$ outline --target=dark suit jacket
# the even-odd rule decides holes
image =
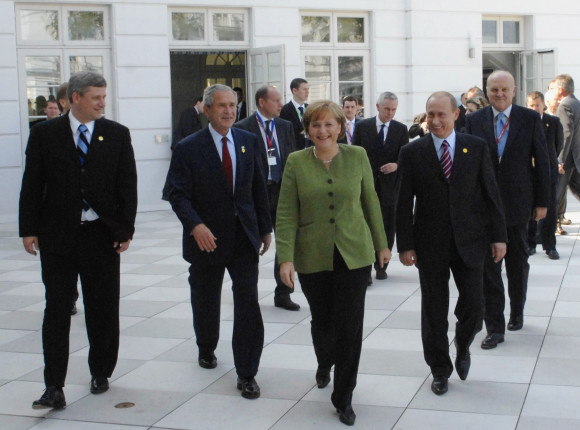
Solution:
[[[459,105],[458,110],[459,108],[459,115],[456,121],[455,122],[454,127],[457,132],[464,132],[466,114],[466,110],[464,106],[463,105]]]
[[[395,191],[397,176],[397,172],[386,174],[380,173],[380,167],[385,164],[390,163],[397,163],[401,147],[409,142],[409,136],[407,128],[404,124],[394,120],[390,121],[386,138],[384,145],[380,146],[377,141],[376,117],[361,120],[355,128],[353,139],[353,145],[361,146],[365,148],[371,165],[374,177],[376,190],[382,205],[391,206],[395,204]]]
[[[356,131],[357,126],[359,125],[362,120],[361,118],[355,116],[354,123],[354,130]],[[348,143],[346,132],[345,134],[342,138],[337,140],[337,143],[349,144]],[[354,131],[353,133],[353,140],[354,138]]]
[[[293,126],[295,138],[295,142],[296,150],[304,149],[307,145],[307,139],[304,133],[304,128],[297,111],[292,102],[292,100],[282,107],[280,114],[280,118],[284,119],[291,122]],[[309,105],[305,103],[305,108]]]
[[[289,154],[295,151],[295,145],[293,129],[291,123],[281,118],[276,118],[274,121],[274,126],[278,140],[279,154],[281,165],[282,174]],[[259,147],[263,164],[262,165],[262,169],[265,175],[265,179],[268,179],[269,166],[268,163],[268,157],[266,149],[266,143],[262,137],[261,128],[257,120],[255,111],[253,114],[241,121],[234,124],[234,127],[251,132],[258,137]]]
[[[245,101],[243,101],[241,107],[241,108],[236,107],[236,120],[239,121],[247,117],[247,106]]]
[[[457,133],[452,172],[448,183],[445,177],[430,133],[410,143],[401,149],[398,168],[400,181],[396,214],[396,224],[398,252],[416,250],[418,269],[429,271],[439,271],[448,269],[454,243],[464,264],[471,268],[483,267],[484,258],[490,251],[489,244],[497,242],[507,242],[507,235],[501,200],[486,142],[473,136]]]
[[[217,239],[217,248],[212,254],[215,264],[224,264],[231,259],[232,253],[235,249],[235,228],[237,216],[257,254],[259,250],[262,236],[272,231],[266,187],[261,165],[261,157],[256,136],[243,130],[231,128],[236,150],[236,173],[234,194],[230,189],[220,157],[208,127],[182,140],[175,148],[168,173],[165,189],[171,206],[183,225],[183,258],[193,264],[202,254],[191,232],[196,225],[203,223],[209,228]]]
[[[125,241],[133,236],[137,204],[137,181],[136,168],[129,130],[122,125],[104,118],[96,120],[85,163],[82,167],[67,115],[39,124],[31,129],[26,152],[26,165],[21,188],[19,223],[21,237],[38,236],[40,248],[51,252],[65,254],[75,246],[79,231],[84,198],[113,232],[113,240]]]
[[[560,120],[563,127],[564,141],[562,152],[560,154],[559,162],[570,166],[575,166],[578,171],[580,171],[580,101],[572,94],[562,100],[556,112]]]
[[[492,161],[495,167],[496,178],[500,187],[506,219],[507,226],[527,224],[534,207],[548,207],[550,191],[550,173],[548,152],[540,116],[537,112],[517,105],[512,105],[507,139],[501,162],[499,160],[494,132],[493,113],[491,106],[481,109],[466,116],[466,133],[472,134],[484,139],[488,144]],[[531,164],[534,158],[535,167]]]
[[[202,129],[203,128],[202,124],[200,120],[200,115],[194,107],[190,107],[192,108],[187,108],[182,112],[177,129],[175,131],[171,149],[174,149],[178,142],[184,138]]]
[[[558,155],[562,151],[563,145],[563,127],[558,117],[545,113],[542,116],[542,120],[543,128],[546,139],[550,161],[551,174],[557,178],[558,174]]]

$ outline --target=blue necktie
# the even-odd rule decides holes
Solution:
[[[88,151],[89,142],[88,141],[85,134],[88,130],[87,126],[84,124],[80,124],[78,128],[79,132],[79,138],[77,142],[77,149],[80,159],[81,165],[84,165]]]
[[[385,138],[384,130],[385,126],[385,124],[382,124],[380,130],[378,134],[377,141],[378,145],[382,148]]]
[[[504,112],[497,115],[496,132],[497,148],[499,157],[501,158],[504,150],[507,139],[507,128],[502,136],[502,131],[506,123],[505,116]]]
[[[265,123],[265,132],[267,137],[269,141],[268,146],[269,157],[276,157],[276,165],[269,165],[270,171],[271,180],[277,183],[281,182],[281,164],[276,142],[272,133],[271,128],[272,120],[266,120]]]

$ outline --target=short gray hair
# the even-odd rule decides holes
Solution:
[[[231,87],[221,84],[215,84],[208,87],[204,90],[203,99],[203,104],[209,108],[213,105],[214,101],[214,94],[217,92],[229,92],[234,95],[237,102],[237,95],[235,91]]]
[[[391,100],[398,101],[398,97],[393,93],[391,92],[383,92],[378,96],[376,104],[381,105],[383,104],[385,100]]]
[[[76,92],[82,97],[89,89],[89,87],[106,87],[107,85],[105,78],[101,75],[97,73],[90,71],[83,71],[73,74],[70,78],[68,83],[67,94],[68,98],[71,103],[73,102],[72,95]]]
[[[556,87],[559,88],[563,89],[566,93],[573,94],[575,90],[574,87],[574,81],[572,77],[568,74],[562,74],[557,76],[554,80],[555,84]]]

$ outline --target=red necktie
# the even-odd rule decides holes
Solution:
[[[227,142],[229,141],[225,135],[222,139],[222,164],[224,168],[227,180],[229,184],[231,189],[233,190],[233,169],[232,162],[228,148]]]

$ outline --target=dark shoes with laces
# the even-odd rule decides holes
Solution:
[[[45,391],[40,399],[34,401],[32,405],[32,409],[47,409],[51,408],[56,409],[61,409],[66,407],[66,402],[65,398],[64,393],[61,387],[50,386],[45,389]]]

